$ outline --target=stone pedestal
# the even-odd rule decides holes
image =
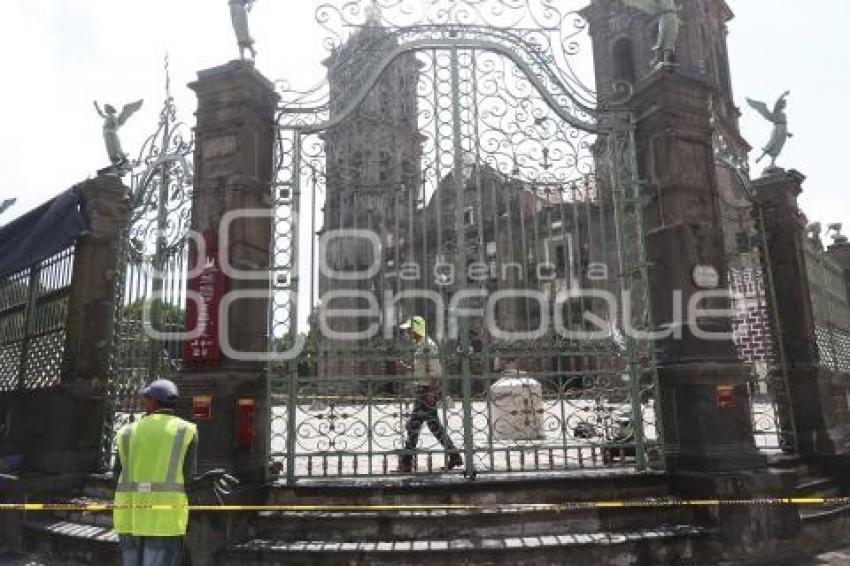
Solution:
[[[180,412],[198,424],[200,471],[221,467],[239,475],[246,482],[262,480],[267,462],[264,357],[267,350],[267,318],[269,297],[269,268],[272,227],[270,200],[275,134],[275,112],[278,100],[273,84],[258,72],[251,61],[234,61],[225,65],[199,72],[197,81],[190,85],[198,97],[192,229],[217,241],[219,265],[225,273],[224,304],[233,299],[225,320],[218,311],[210,316],[219,316],[219,344],[230,344],[217,363],[195,366],[188,364],[180,380],[183,403]],[[192,409],[208,402],[208,417]],[[246,440],[246,426],[254,431]]]
[[[278,100],[273,84],[257,72],[252,61],[234,61],[223,66],[201,71],[196,82],[190,85],[198,97],[192,227],[198,233],[219,233],[224,217],[231,218],[226,229],[228,242],[220,241],[220,254],[232,268],[227,275],[227,293],[268,291],[268,272],[272,225],[271,219],[270,194],[273,175],[273,156],[275,137],[275,112]],[[229,342],[236,352],[249,354],[266,350],[267,299],[239,299],[230,310],[228,334]],[[230,367],[256,368],[259,364],[250,360],[240,360],[225,355],[224,366]],[[233,271],[244,271],[244,276]]]
[[[181,399],[178,408],[178,413],[198,425],[199,437],[198,467],[200,472],[222,467],[248,484],[263,480],[267,461],[266,448],[269,431],[267,420],[267,401],[262,380],[258,374],[239,370],[222,370],[196,373],[184,373],[180,378]],[[209,397],[209,419],[199,419],[193,415],[193,398]],[[245,426],[250,426],[250,442],[240,436],[240,429]],[[254,405],[239,405],[240,401],[252,401]],[[248,424],[240,423],[244,419],[251,420]]]
[[[799,510],[793,506],[771,505],[723,505],[703,510],[704,518],[718,526],[717,538],[727,556],[758,555],[759,550],[771,555],[776,552],[775,548],[799,535],[802,528]],[[765,473],[759,470],[728,473],[698,474],[681,474],[673,477],[672,487],[680,496],[697,499],[742,500],[757,498],[778,498],[787,497],[793,492],[796,482],[796,473]]]
[[[660,328],[681,328],[681,336],[657,342],[667,470],[680,473],[707,473],[762,468],[766,461],[754,447],[746,369],[738,359],[731,337],[721,340],[699,339],[679,318],[674,307],[674,292],[681,291],[685,308],[693,295],[701,290],[696,285],[693,274],[696,266],[711,266],[720,274],[720,289],[725,286],[727,279],[718,189],[715,174],[709,108],[710,89],[705,83],[683,77],[669,71],[657,71],[638,85],[632,101],[638,119],[636,137],[640,176],[645,180],[647,239],[653,321]],[[709,332],[730,332],[731,320],[712,318],[700,322],[700,329]],[[711,308],[729,308],[727,299],[716,299],[700,306]]]
[[[542,425],[543,405],[542,385],[537,380],[527,377],[522,371],[504,372],[503,378],[495,382],[490,389],[491,417],[491,427],[496,441],[536,440],[544,438]]]
[[[796,426],[798,447],[802,455],[833,454],[836,449],[836,434],[840,434],[835,425],[840,425],[836,417],[830,391],[831,371],[819,367],[816,328],[806,264],[805,237],[805,220],[797,205],[805,176],[796,171],[775,170],[752,183],[764,218],[776,299],[775,309],[781,328],[781,338],[787,364],[790,394]]]

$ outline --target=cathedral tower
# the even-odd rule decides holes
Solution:
[[[638,83],[650,73],[658,31],[658,18],[626,6],[622,0],[594,0],[582,13],[588,22],[593,43],[597,88],[601,101],[610,98],[617,82]],[[676,72],[703,81],[715,88],[723,112],[734,108],[733,94],[726,37],[728,23],[734,16],[725,0],[677,0],[682,23],[675,58]]]
[[[728,24],[735,16],[725,0],[676,0],[681,20],[681,25],[674,62],[674,72],[705,82],[714,90],[713,98],[717,121],[716,126],[726,140],[730,149],[738,160],[746,162],[751,147],[741,136],[739,126],[740,112],[735,104],[727,44]],[[593,0],[582,13],[588,23],[593,46],[597,94],[601,102],[616,99],[622,83],[636,85],[653,72],[652,64],[658,33],[658,19],[637,9],[626,6],[623,0]],[[721,194],[724,200],[743,206],[739,181],[731,171],[720,166],[717,172]]]
[[[422,142],[418,127],[417,85],[419,80],[420,66],[414,54],[401,55],[382,71],[376,83],[368,87],[388,53],[398,47],[397,40],[380,25],[379,15],[374,15],[326,60],[330,95],[329,111],[332,119],[342,117],[341,121],[323,133],[327,173],[323,231],[344,230],[369,231],[374,237],[371,244],[366,238],[335,238],[327,248],[326,264],[338,272],[353,271],[366,274],[376,262],[380,262],[380,271],[375,275],[355,280],[335,279],[319,273],[319,292],[323,296],[330,291],[365,292],[381,301],[385,291],[398,292],[398,279],[392,276],[397,263],[403,263],[410,247],[414,214],[418,211],[421,176]],[[340,319],[330,324],[336,331],[361,333],[374,324],[376,320],[363,317],[354,319]],[[384,373],[373,367],[344,368],[335,364],[324,364],[325,375],[354,375]],[[341,298],[326,306],[333,309],[347,308],[362,309],[364,305],[355,299]],[[361,103],[347,116],[342,116],[357,100],[364,88],[370,88]],[[380,241],[381,257],[375,257],[375,241]],[[334,343],[333,348],[354,346],[357,342],[346,345]]]

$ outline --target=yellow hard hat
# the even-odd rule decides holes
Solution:
[[[426,324],[424,318],[420,316],[414,316],[402,323],[399,328],[403,330],[412,330],[416,334],[421,337],[425,337],[426,333]]]

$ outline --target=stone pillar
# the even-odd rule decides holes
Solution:
[[[658,71],[639,84],[631,102],[638,118],[636,138],[640,176],[645,180],[647,241],[653,321],[658,328],[681,328],[681,335],[657,342],[667,469],[682,474],[697,474],[758,469],[765,466],[765,459],[755,448],[752,428],[746,369],[738,359],[731,337],[721,340],[699,339],[679,318],[674,307],[674,292],[681,291],[685,319],[690,298],[701,289],[695,282],[694,269],[698,266],[712,267],[719,273],[719,288],[726,288],[727,278],[718,189],[715,174],[709,108],[710,87],[701,82],[666,71]],[[700,329],[712,332],[731,332],[731,320],[714,318],[700,322]],[[728,308],[728,300],[720,299],[702,307]]]
[[[128,189],[119,178],[109,175],[104,175],[85,182],[80,186],[84,212],[87,221],[88,233],[78,244],[75,254],[73,279],[69,303],[68,327],[63,368],[63,382],[90,382],[105,383],[109,372],[109,352],[112,345],[112,331],[115,312],[114,307],[115,283],[120,250],[119,243],[128,222]]]
[[[220,265],[263,276],[259,279],[246,278],[226,269],[223,294],[243,292],[260,293],[260,298],[237,299],[228,310],[227,324],[220,317],[219,339],[226,339],[239,355],[223,355],[218,362],[185,369],[180,382],[183,405],[179,410],[193,419],[192,398],[209,397],[209,417],[194,419],[199,428],[199,465],[202,470],[223,467],[249,481],[260,481],[264,476],[268,431],[263,358],[241,359],[243,354],[265,354],[269,287],[268,274],[272,231],[270,199],[275,135],[275,112],[278,100],[273,84],[258,72],[251,61],[234,61],[225,65],[199,72],[198,80],[190,85],[198,97],[192,227],[199,234],[218,235],[224,217],[237,211],[252,211],[228,224],[226,242],[218,241]],[[239,434],[241,421],[254,429],[247,443]],[[248,415],[253,411],[253,425]]]
[[[40,391],[24,391],[13,394],[11,425],[12,442],[24,457],[26,471],[53,474],[89,473],[98,471],[105,410],[105,395],[114,316],[115,279],[120,251],[119,245],[128,217],[128,190],[117,176],[103,175],[79,184],[87,232],[76,244],[69,299],[61,382],[56,388]]]
[[[816,328],[806,264],[805,237],[805,220],[798,207],[798,200],[805,177],[797,171],[777,170],[753,182],[757,200],[763,211],[776,299],[775,309],[781,326],[781,337],[787,363],[790,394],[796,426],[798,446],[802,455],[830,454],[835,452],[835,442],[828,426],[832,413],[829,390],[830,372],[819,367],[817,348]]]

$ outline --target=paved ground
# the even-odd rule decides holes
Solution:
[[[774,559],[768,559],[743,563],[735,563],[729,562],[719,563],[711,562],[717,566],[837,566],[850,566],[850,547],[839,550],[823,553],[816,556],[796,556],[781,560]],[[8,553],[3,553],[0,549],[0,566],[58,566],[57,562],[48,562],[33,556],[12,555]],[[78,566],[64,564],[61,566]]]

